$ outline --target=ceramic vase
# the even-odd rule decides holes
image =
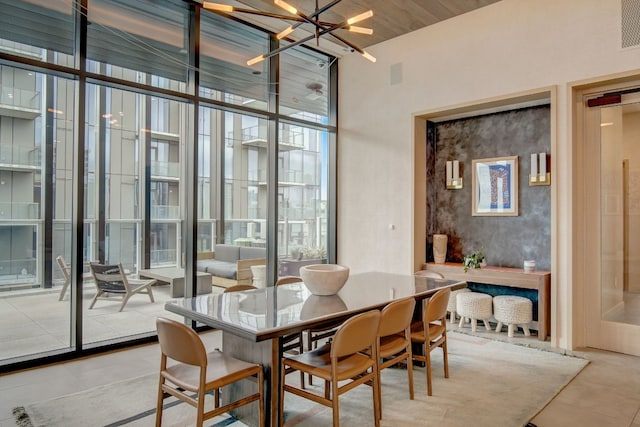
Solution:
[[[441,264],[445,263],[446,258],[448,237],[444,234],[433,234],[433,249],[434,263]]]

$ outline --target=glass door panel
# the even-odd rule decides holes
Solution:
[[[585,320],[586,344],[591,347],[630,354],[640,355],[640,269],[637,265],[640,255],[640,246],[634,238],[640,231],[640,128],[640,97],[638,93],[622,94],[622,102],[608,106],[588,108],[585,117],[585,156],[584,181],[589,191],[585,193],[585,287],[586,305]]]

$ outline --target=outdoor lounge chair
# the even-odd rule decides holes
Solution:
[[[62,256],[58,256],[56,259],[58,265],[60,269],[63,274],[64,280],[59,296],[59,301],[62,301],[64,297],[71,282],[71,267],[67,264]],[[93,279],[92,273],[86,272],[88,273],[83,273],[82,280]]]
[[[90,265],[91,272],[94,278],[97,290],[96,296],[92,299],[89,309],[92,309],[98,299],[104,299],[111,300],[110,296],[114,294],[118,294],[122,295],[122,302],[119,311],[122,311],[127,302],[132,295],[140,293],[148,295],[151,302],[154,302],[151,286],[156,283],[156,279],[147,280],[133,279],[127,277],[121,264],[113,265],[105,265],[91,262]]]

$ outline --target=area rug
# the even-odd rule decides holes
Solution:
[[[524,426],[586,366],[589,361],[579,358],[456,333],[449,333],[449,379],[444,378],[441,353],[437,350],[433,352],[433,396],[426,396],[426,375],[424,367],[414,369],[415,399],[409,401],[406,370],[400,368],[386,369],[382,373],[383,426],[423,426],[427,424],[456,427],[470,426],[505,427]],[[57,426],[153,426],[155,418],[156,375],[147,375],[40,402],[27,404],[14,410],[17,425],[24,427]],[[358,387],[340,398],[340,424],[345,427],[373,425],[372,404],[372,390],[368,387]],[[331,409],[288,394],[285,400],[286,426],[331,426]],[[194,409],[186,404],[168,400],[162,426],[192,426],[195,420]],[[225,415],[209,421],[206,426],[244,426],[242,422]],[[320,389],[317,380],[311,388]],[[299,375],[290,375],[293,382]]]

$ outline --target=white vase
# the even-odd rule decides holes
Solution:
[[[447,250],[447,245],[448,239],[447,235],[441,234],[433,234],[433,247],[434,263],[441,264],[445,263]]]

